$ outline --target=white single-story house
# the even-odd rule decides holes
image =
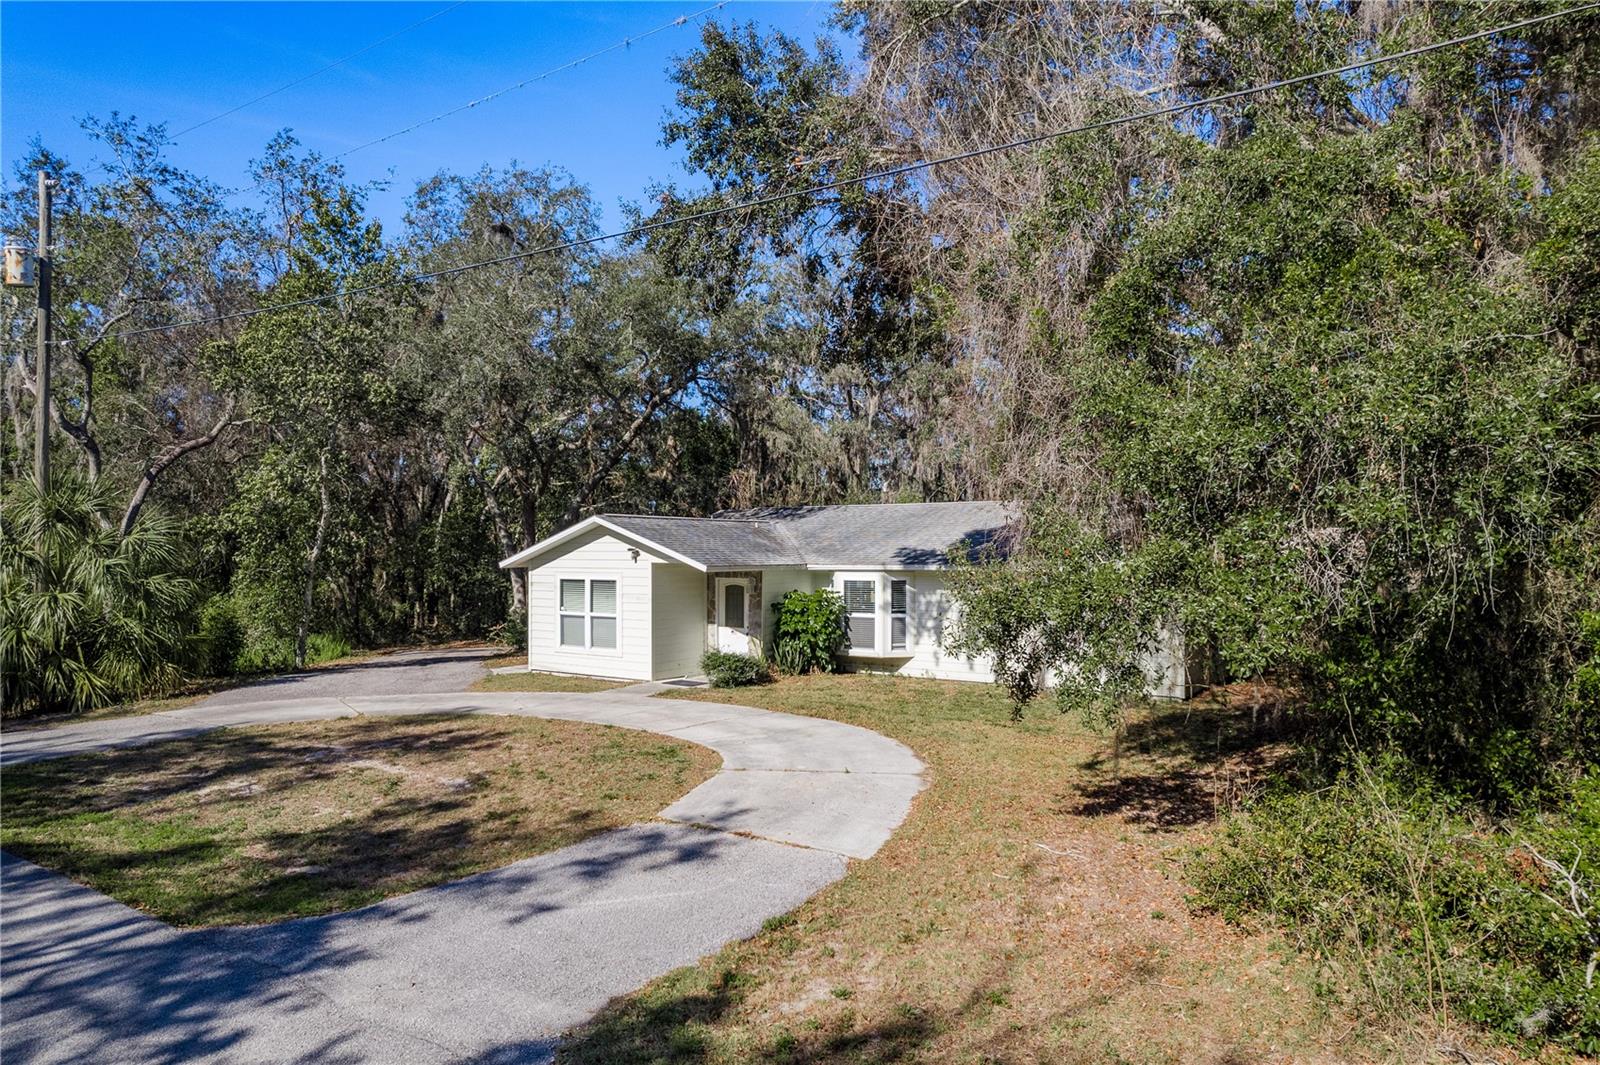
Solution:
[[[501,561],[501,568],[526,567],[530,670],[646,681],[696,676],[706,649],[760,653],[774,604],[788,591],[832,588],[843,597],[849,614],[845,667],[946,679],[992,681],[991,662],[950,654],[941,638],[956,608],[944,586],[950,550],[963,543],[971,553],[1002,543],[1016,509],[1001,502],[968,502],[779,507],[723,512],[703,518],[629,514],[596,514]],[[1151,665],[1152,694],[1182,696],[1184,677],[1180,647]]]

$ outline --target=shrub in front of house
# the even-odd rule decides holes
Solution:
[[[752,685],[767,682],[770,678],[768,665],[756,656],[712,650],[705,653],[701,660],[701,668],[708,678],[713,688],[726,688]]]
[[[810,592],[791,591],[773,605],[774,615],[772,661],[782,673],[796,675],[816,671],[831,673],[836,670],[838,657],[844,651],[846,628],[845,605],[841,596],[831,589],[825,588]]]

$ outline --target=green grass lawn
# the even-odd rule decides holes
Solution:
[[[1234,715],[1188,706],[1140,716],[1130,725],[1121,746],[1044,706],[1013,723],[1005,700],[989,686],[860,675],[796,677],[750,689],[672,694],[676,697],[734,702],[859,724],[903,741],[928,762],[932,780],[906,822],[875,858],[853,863],[848,876],[760,933],[615,1002],[561,1045],[565,1065],[637,1063],[848,1062],[1309,1062],[1383,1059],[1420,1060],[1432,1036],[1369,1031],[1315,995],[1316,973],[1270,938],[1242,934],[1187,908],[1179,858],[1208,833],[1218,808],[1267,772],[1284,750],[1240,744]]]
[[[715,752],[678,740],[614,727],[527,718],[477,716],[373,718],[224,730],[191,739],[8,768],[0,780],[0,846],[178,926],[258,923],[355,907],[568,845],[593,833],[648,818],[715,772]]]

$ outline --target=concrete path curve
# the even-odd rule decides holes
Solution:
[[[202,706],[142,717],[103,720],[0,738],[0,766],[176,738],[221,727],[349,717],[431,713],[515,714],[616,725],[675,736],[710,747],[724,758],[721,770],[649,822],[598,835],[571,847],[351,912],[257,927],[181,932],[25,861],[3,855],[0,919],[0,1057],[7,1061],[225,1062],[544,1062],[552,1056],[556,1038],[615,997],[756,930],[846,873],[847,859],[871,857],[903,819],[924,781],[922,764],[906,747],[876,733],[836,722],[719,704],[617,694],[470,693],[296,700]]]

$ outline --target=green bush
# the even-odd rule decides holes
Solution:
[[[771,678],[767,664],[759,658],[751,655],[725,652],[713,650],[705,653],[701,660],[701,668],[714,688],[724,688],[746,686],[765,682]]]
[[[831,673],[837,668],[837,658],[844,651],[847,617],[842,596],[830,589],[819,589],[812,592],[790,591],[773,605],[774,616],[772,661],[782,673],[796,675],[816,671]]]
[[[324,633],[309,633],[307,640],[306,662],[310,665],[348,657],[354,652],[349,640],[341,636]]]
[[[526,611],[510,608],[501,622],[491,627],[485,635],[490,642],[506,645],[514,652],[525,652],[528,647],[528,619]]]
[[[1189,864],[1197,905],[1238,923],[1258,916],[1276,920],[1299,946],[1327,962],[1328,987],[1380,1012],[1418,1008],[1475,1021],[1520,1040],[1550,1040],[1585,1053],[1600,1051],[1600,992],[1592,984],[1600,939],[1600,775],[1584,778],[1559,813],[1529,814],[1501,824],[1477,820],[1443,794],[1405,773],[1360,759],[1334,786],[1314,792],[1285,792],[1265,799],[1232,820]]]
[[[240,671],[240,660],[245,648],[246,631],[236,602],[225,593],[210,598],[202,608],[195,640],[194,662],[196,670],[203,676],[220,677],[232,675]]]
[[[1134,664],[1158,627],[1177,627],[1191,647],[1208,646],[1228,677],[1291,676],[1307,695],[1308,735],[1403,752],[1443,782],[1510,811],[1530,788],[1561,788],[1568,775],[1600,760],[1596,704],[1571,697],[1584,613],[1600,602],[1600,508],[1596,508],[1596,339],[1600,337],[1600,138],[1567,142],[1546,186],[1440,156],[1427,145],[1431,121],[1397,116],[1373,136],[1328,136],[1288,121],[1264,121],[1225,147],[1197,152],[1122,205],[1131,228],[1107,249],[1107,265],[1074,303],[1072,325],[1043,315],[1033,337],[1064,403],[1032,431],[1083,459],[1083,468],[1046,477],[1006,566],[975,566],[951,578],[960,653],[993,655],[996,674],[1025,702],[1044,668],[1066,678],[1055,697],[1109,719],[1144,685]],[[1015,440],[1001,432],[994,455],[1000,484],[1019,483]]]
[[[259,629],[248,629],[244,648],[238,658],[238,671],[250,673],[287,671],[295,668],[294,638]],[[353,650],[348,639],[332,634],[312,632],[307,635],[306,666],[350,656]]]

